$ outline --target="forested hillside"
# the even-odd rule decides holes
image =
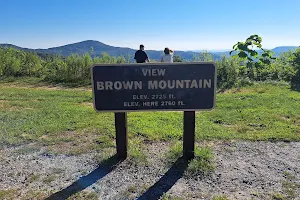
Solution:
[[[83,55],[77,54],[72,54],[65,57],[52,54],[44,54],[18,49],[12,47],[0,48],[0,76],[30,76],[41,77],[46,81],[69,83],[77,84],[90,83],[90,68],[93,64],[100,63],[126,63],[131,62],[130,57],[120,56],[114,56],[107,53],[102,53],[96,56],[93,50],[89,52],[85,52],[79,49]],[[292,83],[292,88],[299,88],[300,58],[300,47],[294,51],[290,51],[283,53],[267,61],[265,57],[262,57],[274,52],[268,50],[267,53],[253,53],[256,51],[250,49],[246,53],[242,50],[231,57],[223,56],[216,62],[218,70],[218,87],[219,89],[250,84],[254,81],[284,81]],[[213,57],[211,54],[202,52],[193,57],[193,61],[212,61]],[[174,62],[188,61],[177,55],[176,54]],[[254,60],[246,55],[250,53],[256,59]],[[245,42],[250,42],[249,37]],[[237,46],[242,44],[240,41]],[[110,52],[108,47],[108,52]]]

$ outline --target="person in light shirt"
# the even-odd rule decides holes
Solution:
[[[164,54],[161,59],[161,62],[170,63],[174,62],[173,61],[173,57],[174,51],[173,51],[166,47],[164,50]]]

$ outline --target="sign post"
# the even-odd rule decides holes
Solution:
[[[195,111],[204,110],[211,110],[215,107],[216,89],[216,65],[212,62],[192,62],[188,63],[144,63],[140,64],[136,63],[128,64],[106,64],[96,65],[91,68],[94,109],[98,112],[115,112],[116,138],[117,152],[120,157],[126,158],[127,154],[127,112],[148,111],[184,111],[183,152],[184,157],[189,160],[194,157],[195,129]]]
[[[125,159],[127,156],[128,139],[127,134],[127,113],[123,113],[125,112],[121,113],[115,113],[115,122],[116,136],[116,140],[117,154],[120,158]]]
[[[184,122],[183,141],[183,156],[186,160],[190,160],[194,158],[195,137],[195,111],[184,111]]]

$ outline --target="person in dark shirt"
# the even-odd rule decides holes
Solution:
[[[150,61],[147,54],[146,54],[144,50],[144,47],[141,43],[140,48],[137,52],[136,50],[134,58],[135,59],[137,63],[145,63],[146,61],[149,62],[150,62]]]

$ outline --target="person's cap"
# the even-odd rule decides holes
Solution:
[[[140,48],[143,48],[145,46],[142,44],[141,43]]]

